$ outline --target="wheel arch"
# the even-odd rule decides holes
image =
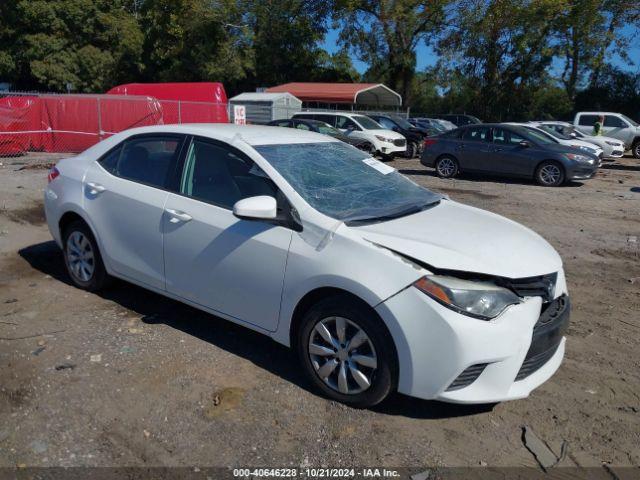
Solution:
[[[552,163],[556,164],[561,167],[562,171],[566,176],[567,169],[564,164],[560,160],[552,158],[545,158],[547,159],[540,160],[535,166],[533,174],[535,179],[535,177],[539,169],[543,163]]]
[[[321,287],[310,291],[301,298],[296,305],[292,315],[289,327],[289,346],[295,349],[297,335],[301,326],[304,316],[315,304],[324,299],[334,296],[342,296],[359,304],[365,309],[369,311],[373,318],[376,318],[390,340],[394,364],[396,383],[399,376],[399,372],[400,360],[395,340],[389,328],[384,320],[374,307],[359,296],[347,290],[336,287]],[[393,388],[397,388],[396,384]]]

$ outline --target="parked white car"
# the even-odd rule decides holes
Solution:
[[[598,146],[603,150],[603,156],[606,158],[619,158],[624,155],[625,147],[622,141],[612,137],[588,135],[575,128],[573,124],[567,122],[555,121],[539,121],[530,123],[537,125],[543,125],[553,129],[559,133],[570,138],[572,137]]]
[[[584,151],[598,157],[601,161],[603,157],[603,149],[597,146],[597,145],[564,135],[556,131],[555,129],[541,125],[536,125],[532,123],[520,123],[510,122],[511,125],[519,125],[538,132],[554,140],[558,143]]]
[[[51,234],[62,249],[68,273],[75,286],[91,291],[102,289],[110,277],[117,277],[263,333],[297,351],[301,368],[316,388],[329,397],[358,407],[376,404],[394,390],[416,397],[463,403],[486,403],[525,397],[554,374],[563,359],[570,304],[560,256],[544,239],[523,226],[492,213],[458,203],[418,185],[354,147],[313,132],[273,127],[222,125],[171,125],[139,128],[119,133],[73,158],[62,160],[50,172],[45,194],[45,213]]]
[[[574,125],[576,129],[586,134],[592,134],[594,125],[598,121],[600,117],[604,116],[603,131],[606,136],[616,138],[624,142],[625,149],[631,149],[632,153],[635,158],[640,158],[640,125],[632,119],[620,113],[608,112],[578,112],[574,119]]]
[[[375,121],[367,116],[359,114],[355,114],[344,112],[301,112],[293,115],[294,118],[299,118],[323,121],[334,127],[339,129],[347,135],[367,141],[372,147],[369,153],[382,155],[385,159],[390,159],[394,156],[404,154],[407,148],[407,140],[403,135],[392,130],[385,128]]]

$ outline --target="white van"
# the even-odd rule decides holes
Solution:
[[[322,121],[334,127],[339,129],[348,135],[365,140],[370,144],[369,150],[371,154],[379,154],[388,159],[406,152],[407,144],[406,138],[402,135],[396,132],[384,128],[372,119],[364,115],[360,114],[341,112],[301,112],[293,115],[294,118],[298,118]]]
[[[574,126],[583,133],[592,134],[594,125],[598,121],[601,116],[604,116],[603,130],[603,134],[609,137],[613,137],[623,141],[626,149],[631,149],[632,153],[635,158],[640,158],[640,125],[636,122],[623,114],[610,112],[578,112],[574,119]]]

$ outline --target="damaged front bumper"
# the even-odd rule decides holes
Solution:
[[[559,275],[554,301],[545,306],[544,310],[554,314],[553,323],[544,319],[542,297],[530,297],[509,308],[493,320],[482,321],[455,312],[434,301],[413,287],[405,289],[376,308],[389,327],[398,351],[400,372],[398,391],[414,397],[457,403],[491,403],[522,398],[551,377],[561,364],[565,348],[564,330],[568,321],[569,309],[568,300],[559,313],[555,306],[567,298],[564,276]]]

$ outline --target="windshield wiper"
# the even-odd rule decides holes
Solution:
[[[408,208],[395,212],[378,216],[347,219],[344,222],[347,226],[354,225],[372,223],[376,223],[390,220],[417,213],[424,210],[429,207],[439,204],[442,199],[438,199],[434,201],[420,205],[414,205]]]

